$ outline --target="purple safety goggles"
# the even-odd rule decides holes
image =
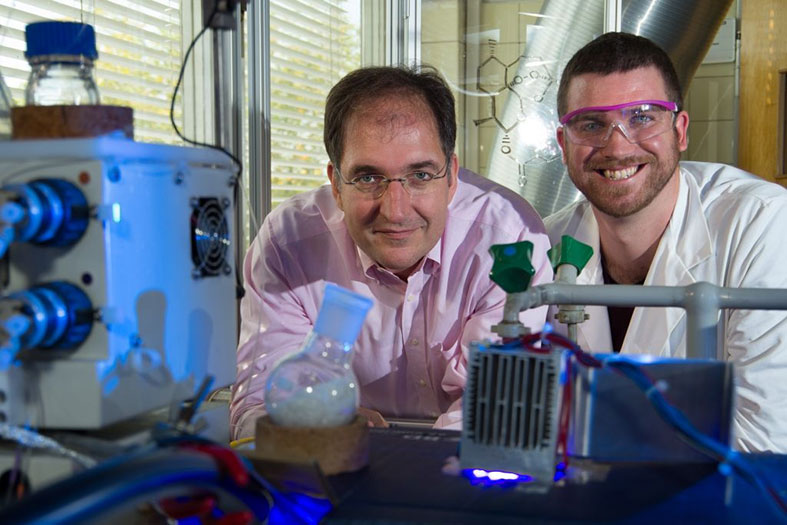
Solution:
[[[673,128],[674,116],[678,110],[677,103],[661,100],[640,100],[616,105],[583,107],[568,113],[559,120],[572,143],[600,148],[606,146],[616,127],[632,145],[662,134]]]

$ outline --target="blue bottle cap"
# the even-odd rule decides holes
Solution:
[[[371,299],[331,283],[326,283],[324,296],[314,328],[314,332],[331,338],[344,344],[353,345],[360,331],[366,316],[373,303]]]
[[[28,24],[25,29],[27,49],[25,55],[28,59],[38,56],[47,55],[80,55],[93,60],[98,57],[94,29],[91,25],[74,22],[52,21],[43,21]]]

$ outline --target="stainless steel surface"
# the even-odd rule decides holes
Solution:
[[[575,51],[601,33],[601,29],[611,18],[607,3],[614,8],[615,0],[578,2],[570,0],[546,0],[537,30],[532,31],[515,77],[509,77],[509,97],[503,107],[501,120],[509,129],[499,128],[489,159],[487,174],[489,178],[518,192],[530,202],[542,216],[547,216],[578,199],[580,195],[565,173],[555,135],[557,123],[556,104],[557,87],[562,69]],[[622,3],[620,30],[650,38],[665,49],[674,62],[685,93],[719,26],[733,0],[629,0]],[[525,79],[514,86],[510,78]]]
[[[621,31],[644,36],[652,40],[664,49],[672,59],[685,94],[696,70],[705,56],[722,21],[729,10],[732,0],[632,0],[624,2]]]
[[[413,64],[420,64],[421,54],[421,0],[386,0],[387,24],[386,30],[390,38],[386,38],[386,65]]]
[[[433,419],[420,419],[398,418],[385,418],[390,427],[397,428],[432,429],[436,420]]]
[[[463,423],[461,440],[460,468],[467,469],[501,470],[509,472],[526,473],[534,478],[534,487],[549,487],[554,481],[558,432],[558,421],[562,397],[561,381],[563,354],[557,351],[544,354],[486,345],[473,342],[469,348],[467,385],[463,400]]]
[[[248,35],[249,43],[247,49],[249,104],[249,160],[245,175],[248,181],[248,192],[250,221],[247,242],[252,242],[263,219],[271,209],[271,189],[269,176],[271,172],[270,128],[270,99],[268,91],[270,84],[270,64],[269,1],[248,3]],[[245,246],[244,242],[238,245]]]
[[[241,30],[217,30],[213,29],[213,51],[214,105],[216,109],[215,122],[215,129],[216,145],[223,147],[237,157],[241,158],[243,150],[242,145],[242,131],[240,111],[240,102],[243,98],[243,89],[241,81],[243,73],[241,54],[242,43],[240,39]],[[240,4],[237,5],[236,23],[240,28]]]
[[[662,420],[645,395],[631,380],[609,367],[593,368],[578,366],[573,377],[571,409],[572,413],[569,436],[569,452],[572,457],[589,458],[598,462],[679,462],[712,460],[685,443],[674,430]],[[646,356],[625,356],[630,360],[639,360],[641,369],[656,382],[661,381],[668,386],[665,395],[673,406],[682,411],[699,432],[729,446],[732,435],[732,417],[734,410],[733,366],[730,362],[657,359]]]
[[[227,29],[213,29],[213,70],[214,88],[213,92],[215,113],[214,126],[215,145],[224,148],[242,162],[244,157],[242,111],[241,106],[244,97],[242,49],[243,49],[242,6],[239,1],[235,8],[234,16],[235,28],[231,30]],[[234,198],[234,235],[232,242],[236,261],[242,261],[245,254],[244,231],[244,213],[242,200]],[[244,177],[243,172],[237,176]],[[239,328],[240,316],[237,320]],[[237,184],[243,184],[242,180]]]
[[[605,20],[604,27],[605,31],[620,31],[622,23],[622,11],[624,0],[607,0],[605,8]]]

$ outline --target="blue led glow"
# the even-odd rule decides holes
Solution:
[[[120,204],[118,203],[113,203],[112,206],[112,218],[113,222],[118,223],[120,222],[121,218],[121,211]]]
[[[481,483],[487,485],[492,485],[518,483],[525,483],[533,481],[533,477],[528,475],[503,471],[489,471],[482,469],[464,469],[463,474],[475,483]]]
[[[505,471],[494,470],[490,471],[484,469],[476,468],[474,469],[464,469],[462,472],[465,477],[469,478],[473,484],[480,484],[488,486],[493,485],[503,485],[517,483],[526,483],[534,481],[533,477],[529,475]],[[566,467],[564,462],[561,462],[556,465],[556,470],[553,480],[556,482],[566,477]]]
[[[564,478],[566,477],[566,466],[564,462],[559,462],[556,466],[556,471],[553,480],[555,482],[559,481]]]
[[[487,471],[480,469],[473,469],[472,473],[475,477],[480,478],[487,478],[492,481],[505,480],[512,480],[510,481],[518,480],[520,476],[517,474],[501,471]]]
[[[322,519],[332,508],[330,501],[320,498],[316,498],[305,494],[295,493],[274,493],[274,504],[270,511],[267,522],[271,525],[289,525],[295,523],[306,525],[318,524]]]

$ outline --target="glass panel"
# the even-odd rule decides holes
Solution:
[[[360,0],[273,0],[270,5],[271,71],[271,185],[273,206],[293,195],[311,189],[327,182],[326,167],[328,159],[323,144],[323,120],[325,99],[331,87],[345,74],[360,66]]]
[[[574,52],[603,31],[605,0],[462,1],[458,0],[422,0],[421,60],[439,68],[453,87],[456,98],[459,127],[457,150],[462,165],[510,188],[526,197],[544,217],[576,199],[577,192],[565,174],[554,132],[557,125],[556,96],[560,73]]]

